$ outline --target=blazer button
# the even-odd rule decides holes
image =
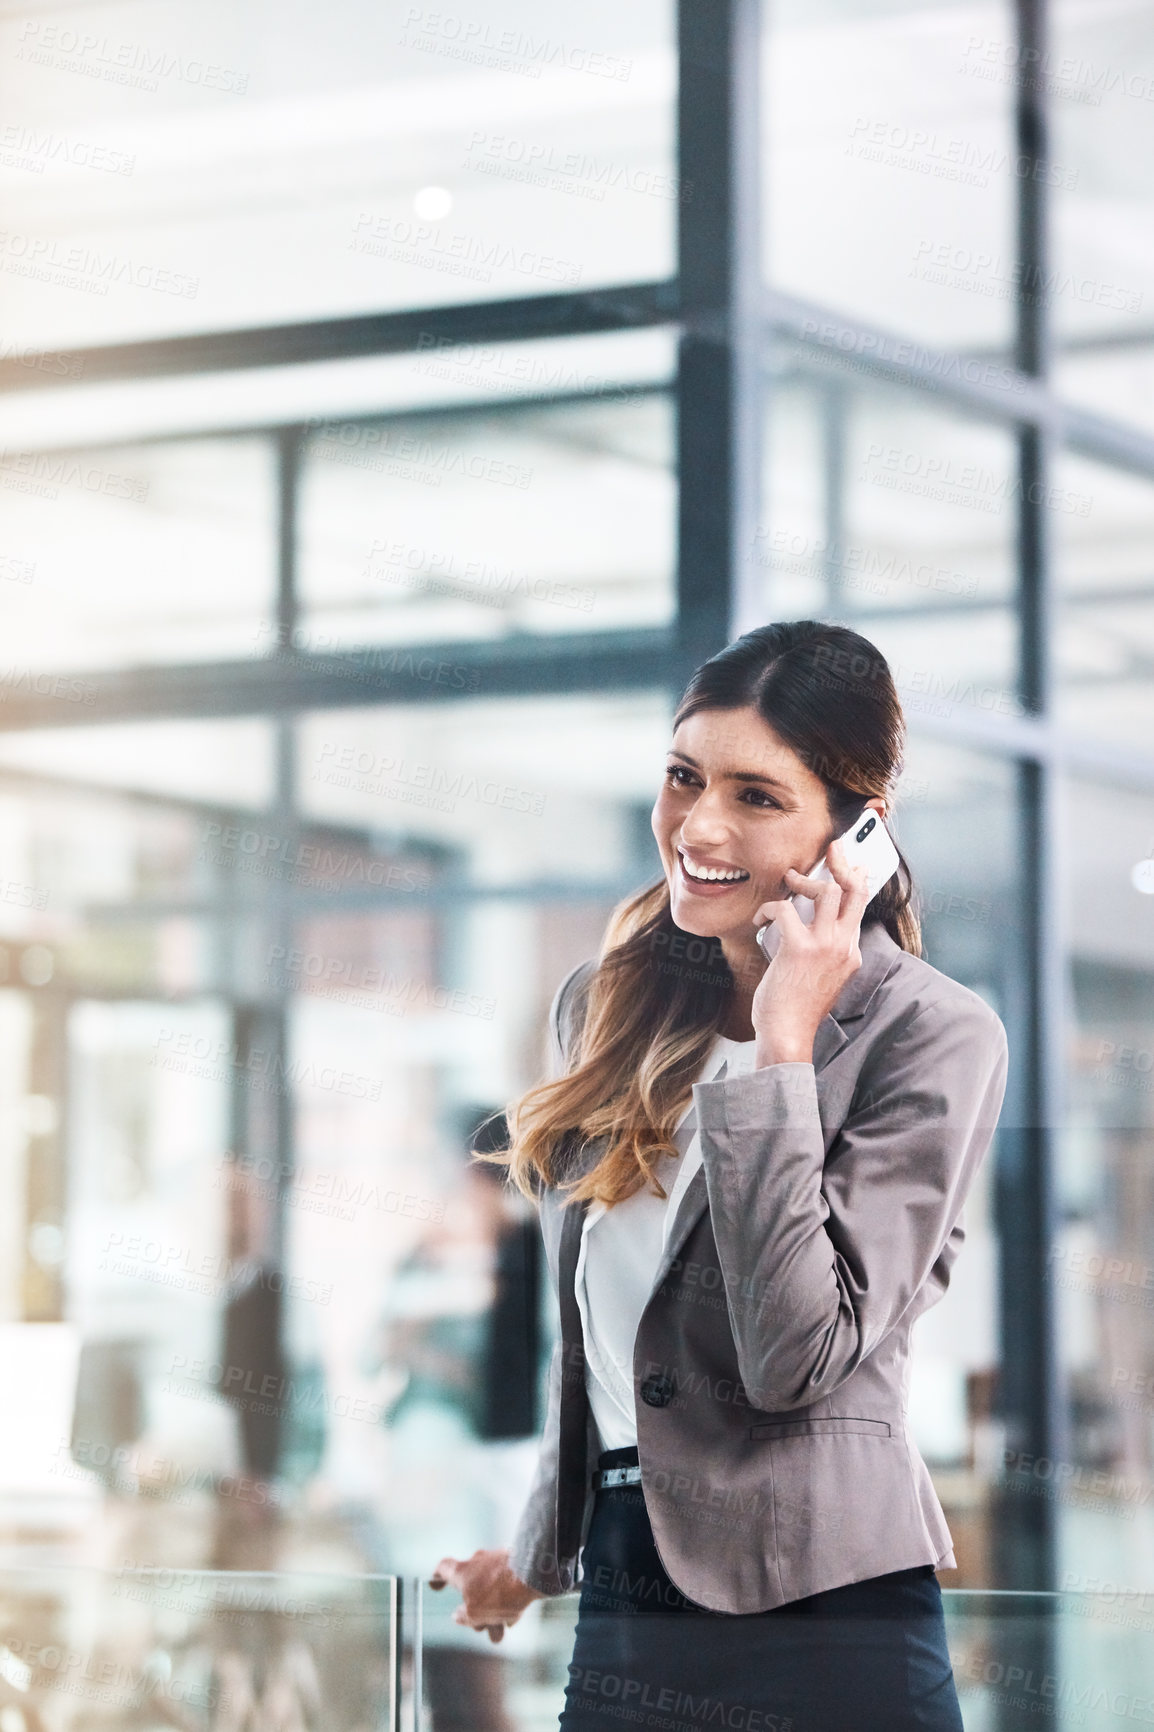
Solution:
[[[672,1379],[666,1375],[648,1377],[640,1386],[640,1397],[646,1405],[656,1408],[662,1408],[669,1405],[673,1396],[673,1388]]]

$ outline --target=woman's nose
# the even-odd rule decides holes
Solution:
[[[706,795],[701,795],[682,822],[680,836],[684,846],[715,846],[728,836],[728,827],[716,803]]]

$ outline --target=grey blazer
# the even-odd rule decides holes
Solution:
[[[900,948],[879,923],[861,932],[862,963],[816,1032],[813,1063],[783,1063],[693,1087],[693,1109],[677,1137],[683,1151],[699,1126],[703,1165],[685,1192],[636,1335],[634,1374],[641,1484],[660,1556],[673,1583],[696,1604],[733,1614],[761,1611],[843,1584],[922,1564],[955,1567],[951,1535],[906,1421],[910,1334],[915,1318],[942,1297],[964,1236],[961,1206],[993,1136],[1005,1089],[1008,1044],[1001,1021],[979,996]],[[591,1511],[598,1444],[586,1396],[582,1331],[573,1283],[584,1211],[551,1186],[542,1190],[539,1216],[561,1316],[537,1474],[509,1552],[515,1574],[542,1593],[555,1595],[573,1587]],[[562,982],[550,1014],[553,1071],[561,1069],[594,964],[585,962]],[[578,1153],[572,1171],[589,1169],[604,1145],[592,1142]]]

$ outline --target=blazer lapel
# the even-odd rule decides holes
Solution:
[[[880,922],[861,929],[862,965],[845,987],[817,1030],[812,1054],[816,1076],[851,1038],[842,1025],[863,1016],[875,992],[897,964],[899,948]],[[567,1355],[567,1364],[579,1366],[583,1390],[582,1330],[575,1292],[575,1276],[587,1204],[574,1202],[564,1205],[558,1255],[558,1266],[562,1339],[574,1351]],[[649,1296],[659,1289],[708,1205],[705,1171],[701,1166],[686,1187]],[[697,1128],[696,1107],[692,1106],[673,1137],[684,1158]],[[585,1146],[578,1158],[580,1170],[588,1170],[600,1153],[595,1144]]]
[[[817,1076],[850,1038],[841,1024],[861,1018],[878,988],[896,964],[900,949],[879,922],[862,929],[860,944],[863,962],[819,1025],[813,1045],[813,1066]],[[700,1167],[683,1194],[650,1296],[661,1286],[684,1245],[706,1209],[708,1201],[705,1169]],[[693,1106],[674,1138],[684,1157],[697,1127],[696,1110]]]
[[[693,1176],[681,1198],[674,1224],[657,1272],[651,1293],[660,1287],[693,1229],[704,1212],[707,1205],[707,1194],[705,1170],[701,1166]]]
[[[558,1280],[562,1335],[567,1344],[581,1345],[582,1337],[580,1318],[575,1295],[575,1278],[585,1216],[588,1205],[588,1199],[582,1199],[563,1204],[558,1254]]]
[[[558,1420],[558,1458],[555,1544],[558,1557],[575,1555],[580,1545],[588,1478],[589,1410],[585,1379],[585,1357],[582,1325],[575,1289],[575,1274],[587,1204],[584,1200],[564,1206],[558,1250],[559,1300],[561,1344],[561,1369]]]
[[[816,1032],[813,1045],[813,1062],[815,1073],[819,1073],[832,1058],[847,1042],[849,1037],[831,1011],[823,1019]]]

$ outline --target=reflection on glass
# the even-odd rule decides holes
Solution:
[[[1054,490],[1063,507],[1055,514],[1054,554],[1058,600],[1056,645],[1057,713],[1064,723],[1082,733],[1132,749],[1147,747],[1154,736],[1154,586],[1151,574],[1151,547],[1154,534],[1154,484],[1063,452],[1054,466]]]
[[[1154,348],[1137,333],[1133,341],[1094,337],[1072,338],[1057,347],[1053,372],[1053,387],[1060,397],[1150,433],[1154,428]]]
[[[1056,1599],[1044,1594],[1009,1593],[999,1596],[942,1589],[950,1657],[966,1732],[981,1732],[1003,1724],[1014,1732],[1040,1721],[1107,1732],[1117,1719],[1117,1702],[1144,1701],[1154,1653],[1154,1629],[1145,1595],[1126,1596],[1111,1586],[1100,1592],[1070,1591]],[[507,1720],[496,1722],[522,1732],[553,1732],[564,1697],[576,1621],[578,1596],[572,1593],[543,1602],[531,1638],[497,1659]],[[445,1594],[422,1589],[422,1617],[431,1641],[449,1624]],[[608,1672],[609,1683],[601,1692],[606,1706],[614,1704],[616,1679]],[[432,1712],[441,1704],[427,1685],[424,1702]],[[1051,1642],[1052,1669],[1037,1664]],[[720,1704],[734,1717],[745,1712],[740,1705]],[[664,1717],[659,1695],[654,1720]]]
[[[306,817],[349,823],[458,850],[461,864],[483,884],[517,886],[539,879],[606,884],[636,871],[637,850],[646,864],[657,864],[651,835],[637,824],[637,807],[651,808],[668,740],[670,705],[664,694],[643,692],[608,696],[548,697],[318,712],[304,716],[298,726],[298,802]]]
[[[397,1724],[390,1653],[394,1625],[392,1584],[381,1579],[322,1576],[302,1573],[216,1572],[180,1567],[141,1571],[128,1562],[115,1569],[6,1569],[0,1577],[1,1658],[6,1732],[38,1732],[45,1727],[180,1727],[186,1732],[230,1732],[244,1725],[349,1732]]]
[[[1050,180],[1054,224],[1052,281],[1045,288],[1058,338],[1147,341],[1154,270],[1146,250],[1134,245],[1134,235],[1147,232],[1154,212],[1154,186],[1140,141],[1145,136],[1154,88],[1154,49],[1146,10],[1137,0],[1088,12],[1074,0],[1051,0],[1049,49],[1041,73],[1051,113],[1053,163]]]
[[[855,318],[950,348],[1008,346],[1014,299],[1013,207],[1017,188],[1017,158],[1011,130],[1013,80],[1004,60],[1014,41],[1010,9],[994,0],[961,10],[922,0],[863,5],[840,0],[768,0],[764,8],[767,147],[766,208],[767,274],[774,285]]]
[[[26,993],[6,987],[0,991],[0,1325],[16,1321],[24,1315],[23,1273],[27,1242],[27,1164],[33,1130],[48,1125],[57,1115],[57,1103],[48,1097],[34,1094],[29,1077],[30,1048],[33,1031],[31,1012]],[[60,1224],[52,1221],[57,1236],[42,1237],[36,1244],[56,1268],[62,1251]],[[10,960],[5,946],[3,960],[6,965]]]
[[[275,581],[273,461],[271,445],[263,439],[235,437],[80,451],[0,452],[0,488],[5,526],[0,563],[0,607],[5,632],[0,681],[15,699],[40,669],[77,670],[157,662],[192,662],[257,654],[265,637]]]
[[[498,11],[469,0],[451,10],[340,0],[274,29],[263,15],[183,0],[133,19],[110,0],[92,0],[79,27],[70,9],[51,1],[5,14],[0,34],[9,139],[2,176],[7,228],[0,254],[0,308],[7,339],[22,348],[53,348],[314,319],[388,308],[523,296],[670,275],[679,190],[671,144],[676,75],[669,0],[587,6],[578,18],[554,0],[507,0]]]
[[[358,642],[434,641],[456,637],[497,637],[512,632],[585,632],[668,619],[672,603],[674,489],[671,471],[671,407],[665,395],[633,394],[622,387],[619,400],[459,415],[416,416],[375,423],[328,423],[316,429],[306,448],[301,539],[302,622],[294,640],[302,649],[321,650]],[[461,676],[457,691],[476,689]]]
[[[65,1283],[69,1318],[82,1340],[71,1436],[57,1439],[56,1461],[94,1473],[111,1490],[172,1498],[179,1507],[240,1466],[235,1426],[220,1393],[193,1403],[182,1398],[182,1380],[193,1361],[212,1363],[218,1356],[221,1317],[232,1277],[222,1172],[228,1141],[230,1027],[225,1007],[211,1003],[172,1005],[80,1001],[70,1015],[69,1194]]]
[[[1154,1473],[1154,1336],[1149,1325],[1154,1308],[1154,1184],[1154,895],[1138,887],[1154,883],[1154,796],[1071,779],[1064,789],[1065,923],[1069,935],[1073,1022],[1068,1035],[1066,1116],[1059,1148],[1060,1231],[1051,1266],[1064,1371],[1069,1387],[1072,1483],[1060,1502],[1063,1563],[1069,1570],[1154,1590],[1150,1569],[1154,1524],[1150,1488]]]
[[[318,1280],[330,1295],[324,1306],[297,1295],[288,1313],[294,1370],[318,1387],[315,1483],[335,1495],[355,1484],[374,1538],[376,1567],[416,1572],[446,1553],[505,1543],[527,1492],[535,1457],[536,1419],[505,1437],[484,1416],[484,1343],[496,1314],[503,1214],[516,1207],[467,1166],[469,1126],[542,1075],[545,1010],[563,974],[598,951],[608,912],[617,898],[657,872],[648,820],[667,741],[668,700],[661,694],[416,706],[310,715],[298,724],[299,803],[312,820],[357,825],[411,850],[435,849],[441,875],[424,907],[395,890],[388,910],[303,910],[296,927],[291,1049],[309,1069],[296,1088],[297,1164],[286,1211],[289,1269],[298,1287]],[[447,1691],[471,1644],[454,1628],[438,1638],[429,1688]],[[507,1415],[514,1403],[506,1346],[498,1404]]]
[[[265,716],[222,721],[208,719],[114,723],[44,729],[16,730],[0,734],[0,764],[28,775],[188,800],[206,805],[247,808],[265,806],[271,802],[274,771],[273,725]]]
[[[1011,608],[1018,489],[1013,441],[1003,430],[965,421],[895,393],[851,389],[838,379],[817,380],[792,371],[785,356],[780,380],[770,389],[765,505],[756,547],[766,617],[819,617],[848,623],[877,645],[890,663],[907,714],[940,717],[968,707],[996,716],[1018,713],[1016,677],[1017,631]]]
[[[921,738],[914,727],[898,792],[895,830],[914,875],[926,957],[932,965],[979,993],[1005,1020],[1012,1000],[1010,940],[1018,921],[1013,839],[1015,818],[1013,771],[1007,764]],[[911,1374],[910,1420],[918,1446],[931,1469],[955,1542],[959,1572],[943,1577],[951,1586],[977,1588],[991,1580],[989,1495],[1001,1468],[1000,1436],[993,1410],[999,1355],[997,1320],[997,1246],[993,1201],[996,1153],[993,1149],[979,1170],[965,1207],[966,1242],[945,1296],[916,1326]]]

